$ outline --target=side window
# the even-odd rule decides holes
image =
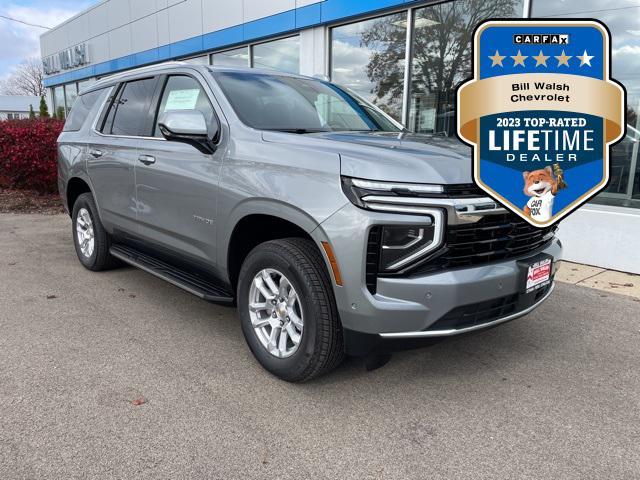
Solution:
[[[77,98],[65,123],[63,131],[78,131],[81,129],[93,107],[104,91],[104,89],[100,89],[82,95]]]
[[[200,83],[192,77],[181,75],[177,75],[168,77],[159,107],[156,120],[154,136],[159,137],[163,137],[158,127],[158,121],[165,112],[173,110],[198,110],[203,113],[208,124],[217,121],[215,115],[214,110],[206,93]]]
[[[149,131],[147,130],[149,114],[149,108],[154,92],[156,84],[156,77],[128,82],[124,85],[112,105],[108,114],[102,132],[108,134],[130,136],[149,136]]]

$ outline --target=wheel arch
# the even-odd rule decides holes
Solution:
[[[69,215],[71,216],[73,212],[74,205],[77,200],[79,196],[85,193],[93,193],[90,186],[88,182],[80,177],[73,177],[67,182],[66,191],[66,198]]]
[[[311,233],[319,224],[304,212],[292,206],[277,202],[247,202],[242,205],[230,216],[220,242],[219,263],[223,272],[227,272],[230,285],[235,290],[241,265],[249,252],[259,244],[271,240],[290,237],[298,237],[310,239],[317,248],[322,251]]]

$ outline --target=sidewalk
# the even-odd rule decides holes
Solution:
[[[630,296],[640,302],[640,275],[635,275],[607,269],[563,261],[560,266],[555,280],[562,282],[586,287],[608,292]]]

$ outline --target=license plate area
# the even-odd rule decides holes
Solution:
[[[532,293],[548,286],[553,281],[554,265],[554,260],[551,255],[541,254],[526,260],[518,262],[521,273],[521,292],[525,294]]]

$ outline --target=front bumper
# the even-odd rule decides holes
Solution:
[[[371,294],[365,286],[366,256],[366,239],[371,226],[383,224],[414,224],[422,219],[416,215],[394,214],[366,211],[348,204],[321,225],[313,234],[319,239],[328,239],[332,244],[343,279],[343,286],[334,288],[343,327],[350,332],[372,335],[382,338],[404,338],[443,337],[485,328],[517,318],[530,312],[545,300],[551,292],[551,287],[540,297],[524,303],[520,302],[522,286],[522,270],[518,262],[542,253],[552,256],[554,260],[554,271],[563,251],[559,240],[555,239],[546,247],[519,257],[496,263],[411,277],[379,277],[376,294]],[[462,327],[440,328],[430,328],[455,309],[510,297],[517,297],[518,307],[503,315],[501,309],[495,309],[495,315]]]

